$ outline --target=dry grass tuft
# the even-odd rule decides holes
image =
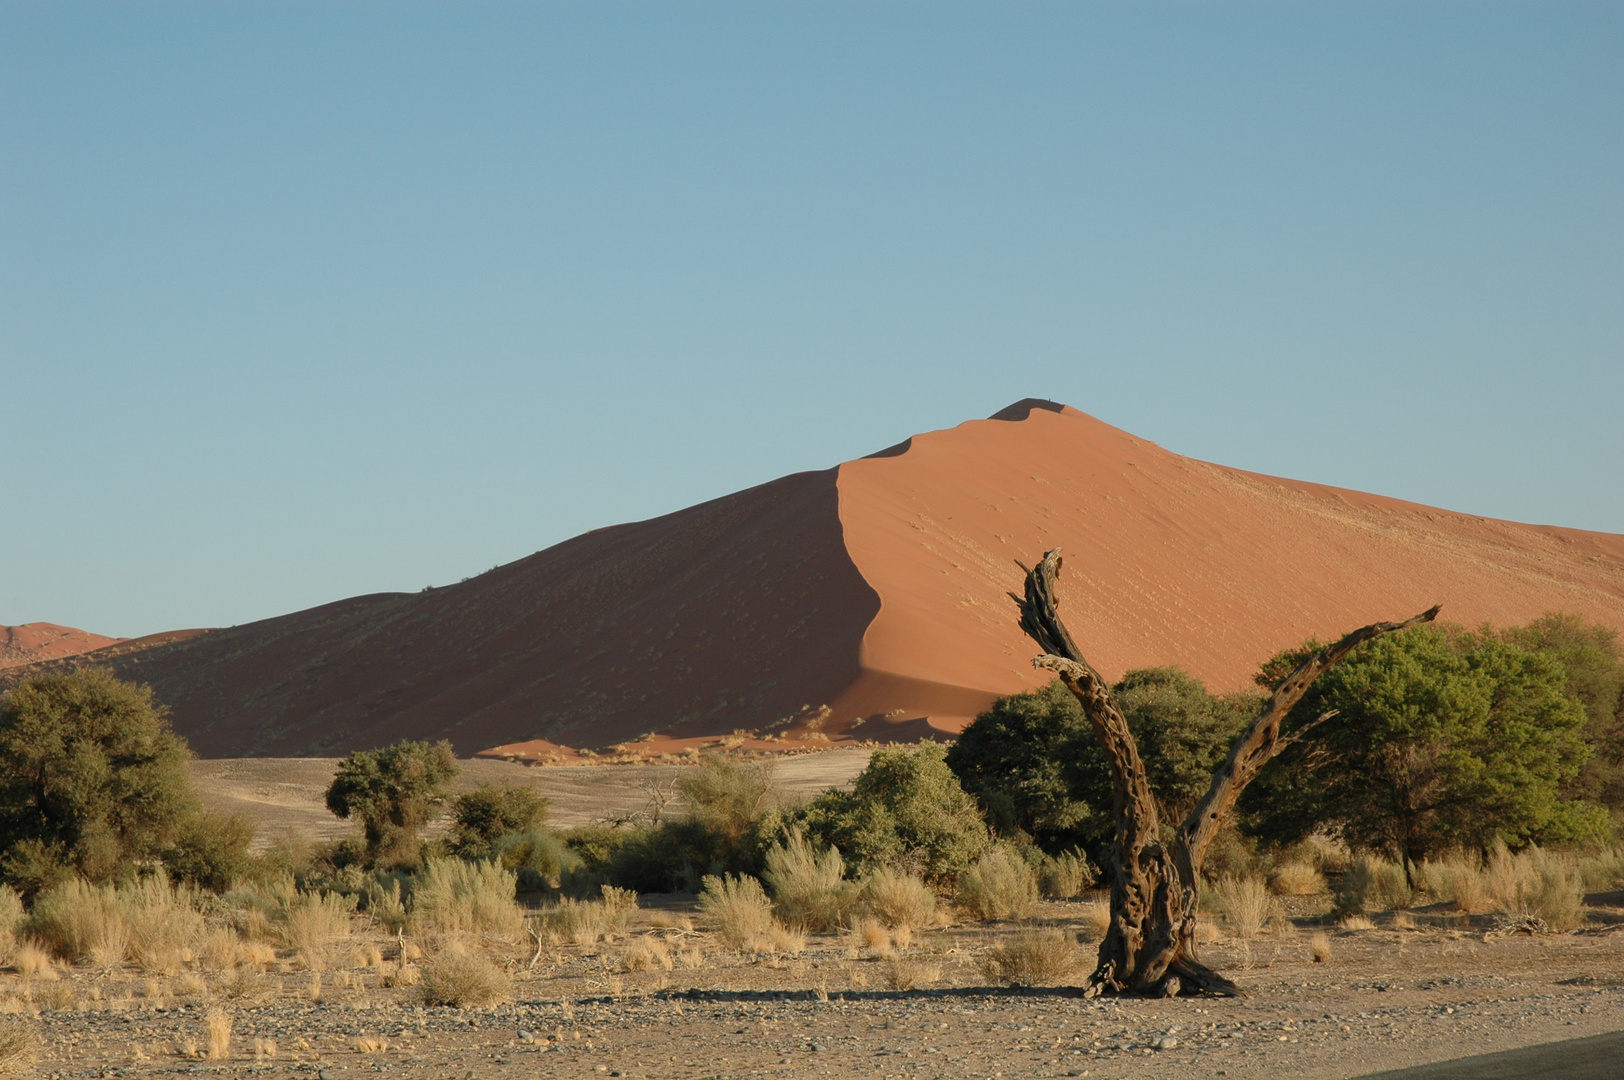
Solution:
[[[1076,971],[1083,963],[1083,956],[1072,939],[1060,930],[1046,929],[1023,931],[1007,938],[984,953],[979,966],[984,976],[998,984],[1035,986],[1054,981]]]
[[[773,915],[771,903],[758,880],[750,875],[736,876],[705,876],[700,897],[700,907],[719,935],[730,947],[743,952],[775,951],[775,941],[783,929]]]
[[[1499,844],[1491,854],[1485,869],[1496,910],[1513,916],[1538,918],[1554,931],[1566,931],[1580,926],[1585,918],[1583,900],[1584,888],[1582,876],[1572,861],[1548,852],[1534,844],[1514,856]]]
[[[44,891],[35,899],[32,913],[26,923],[27,935],[58,958],[71,962],[90,958],[93,950],[107,941],[109,934],[119,932],[125,926],[117,892],[110,886],[97,887],[75,877]]]
[[[496,1004],[507,999],[511,991],[511,980],[503,971],[482,957],[458,951],[448,951],[434,958],[422,971],[421,994],[425,1004],[459,1007]]]
[[[0,1075],[10,1075],[14,1073],[22,1073],[36,1056],[37,1042],[32,1026],[20,1020],[0,1020]]]
[[[1083,933],[1091,941],[1103,940],[1111,925],[1111,913],[1108,901],[1094,900],[1082,905],[1078,914],[1079,920],[1083,925]]]
[[[587,948],[602,939],[626,932],[632,912],[636,910],[636,895],[628,890],[603,885],[600,900],[586,901],[564,898],[535,915],[535,933],[548,943],[567,943]]]
[[[942,976],[942,969],[939,965],[898,958],[892,958],[882,969],[882,979],[887,988],[897,991],[909,991],[929,986],[940,980]]]
[[[1315,866],[1304,862],[1292,861],[1276,867],[1269,875],[1269,889],[1276,894],[1283,896],[1303,896],[1316,895],[1327,891],[1326,879]]]
[[[916,929],[934,925],[937,909],[936,893],[918,876],[885,868],[871,872],[861,883],[860,902],[862,911],[887,927]]]
[[[386,1053],[390,1048],[390,1044],[384,1038],[372,1036],[357,1036],[352,1043],[352,1047],[357,1053],[366,1054],[375,1054]]]
[[[1334,912],[1339,915],[1356,915],[1368,912],[1408,908],[1413,901],[1413,892],[1407,882],[1403,868],[1392,862],[1375,855],[1362,855],[1355,858],[1334,889]]]
[[[232,1029],[231,1016],[222,1010],[212,1009],[205,1016],[205,1055],[208,1060],[224,1060],[230,1056]]]
[[[252,1053],[256,1061],[274,1061],[278,1053],[278,1045],[274,1039],[267,1039],[261,1038],[254,1041]]]
[[[1094,868],[1080,851],[1072,850],[1053,856],[1045,857],[1039,869],[1039,885],[1041,894],[1046,898],[1063,900],[1077,898],[1096,881],[1098,876]]]
[[[1213,898],[1229,925],[1232,933],[1241,940],[1251,940],[1258,937],[1273,910],[1274,902],[1262,880],[1255,877],[1225,877],[1216,882],[1211,890]]]
[[[957,876],[955,900],[958,906],[973,918],[983,920],[1023,918],[1031,912],[1038,899],[1037,879],[1033,869],[1009,846],[999,845]]]
[[[25,917],[24,907],[18,894],[8,885],[0,884],[0,965],[9,963],[14,949],[17,943],[16,932]]]
[[[319,1002],[323,1000],[323,985],[322,974],[320,970],[311,970],[310,977],[304,996],[312,1002]]]
[[[1314,934],[1310,939],[1310,949],[1313,962],[1318,963],[1329,963],[1332,958],[1332,945],[1329,936],[1322,932]]]
[[[199,908],[200,896],[194,889],[173,884],[161,873],[118,891],[118,898],[129,933],[128,953],[132,962],[143,971],[154,974],[177,975],[185,963],[195,958],[207,927]]]
[[[349,938],[354,900],[335,893],[310,893],[299,895],[286,905],[281,934],[286,946],[297,951],[311,970],[319,970],[325,966],[326,951],[332,944]]]
[[[457,859],[435,859],[427,863],[413,890],[409,925],[416,933],[439,935],[463,933],[492,934],[511,939],[523,937],[524,913],[516,901],[517,875],[494,861],[473,863]]]
[[[58,978],[58,973],[49,953],[32,944],[23,944],[13,950],[12,964],[26,979],[51,980]]]
[[[619,968],[625,972],[650,971],[658,970],[669,971],[674,968],[674,961],[669,948],[664,942],[656,938],[644,937],[633,943],[621,956]]]
[[[1366,931],[1374,929],[1375,923],[1365,915],[1348,915],[1338,921],[1337,926],[1342,930],[1346,932]]]
[[[825,931],[843,925],[847,914],[858,898],[858,884],[845,880],[845,864],[837,849],[832,846],[821,852],[798,831],[783,844],[776,844],[767,851],[764,880],[772,892],[775,912],[786,924],[806,930]]]
[[[873,956],[886,957],[892,955],[892,933],[878,921],[873,919],[861,919],[852,931],[853,949],[867,949]],[[849,954],[855,958],[859,954],[855,951]]]

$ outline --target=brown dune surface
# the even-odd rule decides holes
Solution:
[[[458,585],[417,593],[367,596],[110,657],[121,673],[148,681],[174,710],[176,726],[204,756],[331,754],[405,738],[451,738],[462,754],[489,748],[538,761],[572,747],[644,746],[663,750],[743,739],[752,749],[790,740],[908,739],[956,731],[997,695],[1038,685],[1007,592],[1020,587],[1020,566],[1058,545],[1066,551],[1062,610],[1084,650],[1109,678],[1137,665],[1180,664],[1219,690],[1243,686],[1260,660],[1309,636],[1329,637],[1375,619],[1405,617],[1439,601],[1453,622],[1514,624],[1560,609],[1624,630],[1624,536],[1503,522],[1335,488],[1247,473],[1179,456],[1063,405],[1029,399],[985,419],[922,435],[837,469],[792,476],[649,521],[596,530]]]
[[[77,655],[95,650],[126,640],[96,634],[74,628],[43,622],[37,622],[16,626],[0,626],[0,669],[10,668]]]

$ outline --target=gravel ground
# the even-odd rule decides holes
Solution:
[[[698,967],[626,972],[626,942],[550,952],[533,970],[510,954],[518,978],[512,1003],[488,1008],[424,1008],[407,989],[380,989],[366,970],[328,972],[325,1001],[304,1001],[312,977],[301,971],[272,972],[246,996],[231,1000],[192,982],[192,999],[174,996],[162,983],[79,972],[34,987],[38,1011],[33,1021],[45,1045],[35,1075],[58,1077],[141,1077],[163,1074],[333,1078],[371,1072],[462,1080],[513,1077],[921,1077],[1287,1077],[1323,1080],[1624,1029],[1624,934],[1602,925],[1578,934],[1500,937],[1464,929],[1333,931],[1330,963],[1312,962],[1305,933],[1207,945],[1203,956],[1236,978],[1246,992],[1241,999],[1084,1000],[1074,988],[989,988],[975,960],[1011,926],[973,925],[926,933],[895,957],[878,957],[846,938],[816,935],[799,957],[710,954]],[[233,1022],[232,1057],[214,1062],[187,1056],[203,1040],[204,1014],[213,1007],[229,1011]],[[1081,927],[1072,904],[1044,904],[1036,922]],[[899,965],[934,984],[925,990],[889,991]],[[17,1011],[20,976],[2,976],[0,1002]],[[278,1045],[275,1059],[254,1059],[254,1042],[269,1039]],[[705,942],[709,935],[688,934],[678,943]],[[632,935],[669,933],[644,925]]]

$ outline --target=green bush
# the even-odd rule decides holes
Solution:
[[[354,752],[342,760],[325,797],[329,810],[341,818],[355,818],[362,826],[367,863],[380,866],[418,866],[422,857],[419,834],[444,802],[459,769],[449,740],[431,745],[425,742],[405,740],[380,749]]]
[[[451,852],[463,859],[488,859],[494,854],[496,843],[505,837],[536,832],[546,821],[551,800],[537,794],[533,788],[512,784],[499,785],[484,784],[453,799],[450,808],[453,821],[449,842]]]
[[[833,845],[862,872],[884,867],[911,869],[933,881],[949,881],[990,847],[991,836],[976,804],[965,792],[945,761],[945,748],[931,741],[914,746],[877,749],[849,792],[827,790],[793,818],[809,839],[822,846]]]
[[[1014,848],[1006,844],[999,844],[957,876],[955,901],[960,908],[976,919],[985,920],[1025,918],[1038,902],[1039,891],[1036,873]]]
[[[253,870],[253,858],[249,850],[255,836],[254,825],[245,816],[204,813],[196,816],[183,825],[173,844],[162,853],[163,862],[171,876],[180,881],[216,893],[223,893]]]
[[[559,887],[566,875],[582,866],[584,861],[568,846],[562,835],[550,829],[536,828],[528,831],[500,836],[491,847],[491,854],[502,867],[517,874],[519,891],[532,892]]]
[[[0,700],[0,873],[29,895],[63,877],[66,868],[99,882],[128,873],[138,861],[154,856],[171,843],[199,807],[186,767],[191,752],[173,732],[148,687],[120,681],[104,668],[84,668],[22,681]]]

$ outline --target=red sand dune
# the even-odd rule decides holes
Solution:
[[[656,519],[594,531],[457,585],[421,593],[368,596],[122,655],[112,661],[122,673],[151,682],[195,747],[206,756],[329,754],[405,738],[451,738],[460,750],[560,759],[561,747],[604,747],[660,732],[627,750],[709,745],[732,732],[748,746],[783,746],[782,737],[893,739],[956,731],[995,696],[1039,684],[1007,593],[1020,587],[1020,567],[1056,545],[1066,550],[1062,611],[1083,649],[1108,678],[1136,665],[1180,664],[1219,690],[1243,686],[1260,660],[1311,635],[1327,638],[1374,619],[1405,617],[1439,601],[1452,621],[1513,623],[1562,609],[1624,630],[1624,536],[1500,522],[1343,490],[1250,474],[1178,456],[1067,407],[1033,400],[825,472],[801,473]]]
[[[108,637],[73,628],[41,622],[15,626],[0,626],[0,669],[4,669],[77,655],[117,643],[126,639]]]

